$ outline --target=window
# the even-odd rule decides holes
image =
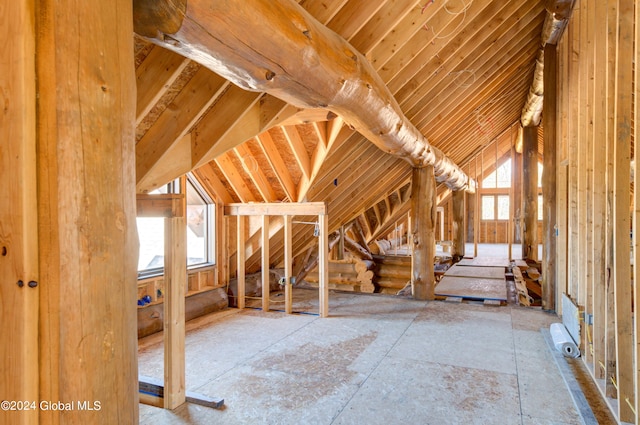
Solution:
[[[508,220],[510,213],[510,197],[507,195],[498,195],[497,198],[497,204],[498,220]]]
[[[542,187],[542,181],[543,167],[542,163],[538,162],[538,180],[537,187],[540,188]]]
[[[507,188],[511,187],[511,159],[507,159],[495,170],[482,180],[482,188]]]
[[[491,220],[495,219],[495,196],[482,196],[482,220]]]
[[[214,263],[214,240],[215,206],[194,178],[188,176],[186,181],[187,263],[189,267]],[[137,217],[137,224],[140,247],[138,266],[139,277],[162,274],[164,265],[164,239],[165,219],[161,217]],[[178,180],[150,193],[179,193],[179,182]]]
[[[186,200],[187,206],[186,218],[187,222],[187,265],[191,266],[208,263],[213,263],[214,254],[213,249],[213,231],[214,215],[215,209],[204,191],[198,184],[196,180],[190,177],[187,180]]]
[[[497,211],[497,220],[508,220],[510,213],[510,199],[508,195],[482,195],[482,220],[495,220]]]
[[[543,220],[543,199],[542,195],[538,195],[537,215],[539,221]]]

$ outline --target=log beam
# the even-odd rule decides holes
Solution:
[[[212,3],[205,0],[173,1],[134,0],[134,26],[137,33],[157,44],[182,54],[200,63],[244,89],[266,92],[296,106],[304,108],[326,108],[337,114],[385,152],[404,158],[415,167],[434,166],[437,180],[456,190],[464,189],[475,190],[475,182],[437,148],[433,147],[403,113],[392,94],[367,60],[345,40],[320,23],[294,1],[275,2],[264,0],[251,2],[235,1]],[[304,52],[305,61],[300,61],[300,52]]]
[[[538,251],[538,243],[537,230],[538,220],[537,216],[538,192],[537,181],[538,183],[538,143],[537,139],[538,127],[524,127],[523,132],[523,179],[522,230],[522,258],[537,261]]]
[[[65,401],[82,400],[101,401],[101,410],[39,411],[41,423],[78,423],[109,424],[138,422],[136,307],[137,252],[135,178],[135,141],[136,88],[132,37],[132,6],[129,0],[104,2],[38,1],[37,28],[38,141],[37,153],[38,175],[38,217],[40,286],[39,321],[39,362],[30,366],[40,372],[39,400]],[[35,320],[33,304],[28,320]]]
[[[413,243],[412,248],[412,276],[411,280],[413,297],[419,300],[435,300],[435,282],[433,261],[435,253],[436,186],[432,165],[422,168],[413,168],[411,195],[411,231]]]
[[[452,227],[453,233],[452,237],[453,241],[452,250],[452,256],[454,261],[458,261],[465,256],[465,227],[464,223],[466,202],[465,201],[466,193],[463,191],[452,191],[452,204],[453,220]]]
[[[544,310],[555,311],[556,275],[556,206],[556,138],[557,130],[556,126],[557,104],[557,50],[555,45],[549,44],[544,47],[544,85],[546,93],[543,107],[546,112],[543,117],[544,137],[544,165],[542,179],[543,201],[543,259],[542,304]]]

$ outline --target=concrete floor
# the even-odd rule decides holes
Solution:
[[[187,370],[186,382],[188,390],[225,399],[225,410],[215,410],[187,403],[173,412],[140,404],[140,423],[145,424],[516,424],[579,424],[580,420],[564,383],[549,353],[540,330],[559,319],[542,311],[512,306],[489,307],[478,304],[456,304],[439,301],[423,302],[390,296],[330,293],[330,318],[324,319],[308,314],[287,315],[276,312],[263,313],[257,310],[230,310],[201,318],[189,324],[186,342]],[[162,378],[162,337],[156,334],[140,342],[140,374]],[[317,308],[316,291],[296,289],[294,293],[298,308]]]

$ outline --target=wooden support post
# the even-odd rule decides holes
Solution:
[[[555,298],[556,272],[555,266],[556,262],[556,147],[557,83],[557,51],[555,45],[547,44],[544,49],[544,102],[543,107],[544,147],[544,163],[542,180],[543,200],[543,241],[542,306],[544,310],[554,311],[556,302]]]
[[[165,218],[165,234],[164,283],[165,287],[164,308],[164,408],[173,410],[185,402],[185,290],[187,283],[186,221],[184,216],[172,218]]]
[[[538,242],[537,231],[538,221],[537,217],[538,191],[537,185],[538,179],[538,141],[537,139],[538,127],[524,127],[523,132],[523,181],[522,226],[522,258],[538,261]]]
[[[328,266],[329,245],[328,232],[328,215],[323,214],[318,216],[319,226],[319,257],[318,261],[319,279],[319,311],[320,317],[326,318],[329,314],[329,308],[328,304],[329,300],[329,289]]]
[[[634,360],[635,366],[634,375],[634,384],[635,402],[633,403],[635,412],[635,424],[640,423],[640,342],[638,338],[640,337],[640,314],[638,314],[638,308],[640,301],[640,258],[640,190],[635,189],[633,196],[634,204],[633,217],[633,264],[635,265],[633,275],[633,290],[635,311],[634,312]],[[640,63],[640,9],[636,4],[635,13],[635,42],[634,61],[636,65],[634,77],[635,98],[633,114],[635,124],[640,118],[640,103],[638,101],[640,94],[640,69],[637,68]],[[637,147],[634,150],[634,176],[640,176],[640,154]],[[634,140],[640,140],[640,129],[637,123],[634,127]],[[637,182],[640,179],[635,177]]]
[[[508,233],[508,259],[511,261],[513,258],[514,224],[515,204],[515,195],[514,197],[515,189],[515,178],[514,178],[516,170],[515,165],[515,152],[514,139],[512,136],[511,141],[510,155],[511,165],[511,184],[509,190],[509,210]]]
[[[412,234],[412,290],[414,298],[420,300],[433,300],[435,296],[434,257],[435,253],[435,219],[436,203],[435,198],[436,194],[433,167],[428,166],[421,168],[414,168],[412,176],[411,210]]]
[[[269,215],[262,215],[262,237],[261,241],[262,251],[262,310],[265,312],[269,311],[270,305],[270,280],[269,233]]]
[[[592,178],[593,198],[592,206],[593,220],[592,228],[593,240],[593,270],[592,274],[593,284],[593,360],[592,367],[596,378],[601,379],[605,377],[603,368],[599,365],[605,364],[606,310],[606,264],[605,259],[606,237],[606,185],[602,183],[606,181],[606,128],[608,119],[606,109],[607,87],[606,71],[607,63],[607,7],[606,2],[591,0],[588,7],[593,7],[595,19],[594,36],[594,102],[592,114],[594,141],[593,146],[593,174]]]
[[[238,215],[237,218],[237,249],[236,253],[237,265],[237,285],[236,304],[239,309],[245,308],[245,253],[246,231],[246,217]]]
[[[292,274],[292,263],[293,259],[292,242],[292,216],[288,215],[284,215],[284,255],[285,277],[285,311],[288,315],[292,313],[292,284],[291,280]]]
[[[32,304],[28,315],[16,316],[10,321],[37,320],[35,310],[39,309],[39,361],[28,366],[39,371],[40,385],[38,400],[62,401],[87,400],[102,402],[100,411],[71,410],[38,412],[41,423],[138,423],[136,307],[138,242],[135,218],[135,110],[136,92],[132,35],[132,3],[128,0],[117,0],[105,3],[40,0],[36,9],[37,43],[36,69],[37,93],[37,161],[28,163],[31,170],[37,163],[38,197],[39,303]],[[34,11],[34,1],[3,3],[2,28],[24,25],[17,33],[33,29],[33,18],[11,21],[19,16],[5,11],[24,7]],[[0,62],[12,68],[2,77],[25,71],[24,79],[30,78],[30,69],[24,69],[18,57]],[[24,84],[10,87],[9,94],[24,88],[23,96],[12,96],[6,105],[20,106],[20,102],[29,100],[28,87]],[[22,143],[18,132],[1,143]],[[29,354],[14,360],[13,368],[30,359]],[[9,254],[17,254],[25,248],[8,246]],[[37,372],[24,371],[28,380]],[[26,153],[30,146],[28,137],[24,140]],[[22,54],[31,56],[28,49]]]
[[[616,352],[619,421],[624,422],[634,422],[635,416],[630,405],[625,401],[628,399],[635,403],[634,396],[633,337],[632,304],[630,265],[630,165],[631,134],[633,79],[632,66],[633,52],[634,0],[618,0],[618,43],[616,52],[615,99],[615,116],[614,175],[614,262],[613,266],[614,278],[615,306]]]
[[[481,197],[478,189],[475,194],[474,215],[474,231],[473,235],[474,251],[474,258],[478,256],[478,244],[480,232],[480,220],[482,212],[481,207]],[[477,181],[478,177],[478,165],[477,167],[478,160],[476,155],[474,163],[474,177]],[[479,171],[482,173],[482,170]],[[479,181],[482,182],[482,179]]]
[[[2,281],[0,288],[0,318],[3,342],[0,346],[0,392],[2,400],[38,400],[38,321],[37,317],[39,287],[33,287],[28,282],[40,282],[38,271],[38,222],[36,170],[36,97],[34,8],[31,1],[7,2],[0,17],[0,26],[4,43],[0,64],[0,91],[4,100],[4,109],[0,117],[0,138],[2,146],[0,157],[0,225],[0,274]],[[38,409],[28,411],[0,412],[0,422],[16,424],[35,424],[38,420]]]
[[[465,253],[465,231],[464,220],[466,203],[465,202],[465,191],[452,191],[452,207],[453,223],[452,228],[453,232],[452,243],[452,256],[454,261],[458,261],[464,257]]]

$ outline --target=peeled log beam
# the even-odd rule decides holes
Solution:
[[[313,268],[317,266],[319,259],[320,255],[319,250],[319,245],[315,245],[307,263],[305,264],[297,274],[295,280],[296,283],[302,281],[306,276]],[[328,240],[328,251],[330,251],[338,242],[340,238],[340,231],[336,231],[329,235]]]
[[[365,248],[360,245],[352,239],[344,235],[344,245],[345,249],[355,257],[361,260],[372,260],[373,258],[370,252]]]
[[[414,167],[434,166],[436,179],[454,190],[475,190],[475,182],[438,149],[430,145],[426,138],[406,117],[392,94],[366,58],[345,40],[319,22],[294,1],[246,0],[214,1],[202,0],[134,0],[134,28],[138,34],[161,46],[179,53],[201,64],[246,90],[266,92],[295,106],[306,108],[325,108],[339,115],[359,132],[384,151],[407,160]]]

